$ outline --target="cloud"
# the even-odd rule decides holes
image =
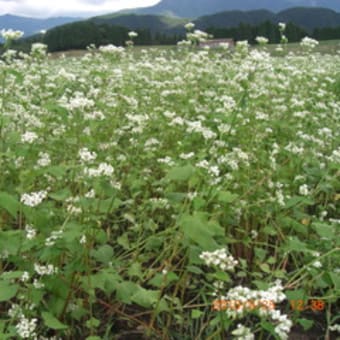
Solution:
[[[59,0],[55,1],[37,0],[0,0],[0,14],[4,14],[8,13],[18,15],[37,17],[47,17],[63,15],[72,16],[91,16],[113,12],[123,9],[151,6],[159,2],[159,0]]]

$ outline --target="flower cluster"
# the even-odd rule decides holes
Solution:
[[[300,44],[301,46],[309,49],[313,49],[319,45],[319,42],[316,40],[308,37],[304,37],[301,42]]]
[[[258,44],[263,45],[265,45],[270,41],[266,38],[261,36],[257,36],[259,37],[255,37],[257,38],[255,39]]]
[[[289,332],[292,326],[292,321],[288,319],[287,315],[282,314],[279,310],[275,309],[275,304],[280,303],[287,298],[283,292],[283,287],[280,281],[276,281],[268,290],[252,290],[247,287],[237,286],[229,290],[226,295],[221,297],[221,301],[236,301],[238,305],[234,308],[228,308],[224,309],[226,314],[233,319],[237,319],[241,318],[245,315],[254,311],[258,312],[261,316],[270,318],[275,323],[275,331],[280,338],[284,340],[288,339]]]
[[[228,253],[227,249],[223,248],[218,250],[211,252],[206,251],[201,253],[200,258],[204,261],[207,266],[214,266],[219,268],[219,269],[225,271],[223,270],[233,271],[235,267],[238,263],[238,261],[234,259],[232,255],[228,254]]]
[[[105,163],[100,163],[98,167],[99,168],[85,168],[84,172],[86,176],[93,177],[108,176],[108,177],[112,176],[112,175],[114,171],[113,167],[109,164]]]
[[[34,265],[34,269],[38,275],[43,276],[47,276],[55,274],[58,272],[58,268],[55,267],[51,264],[46,265],[46,266],[35,263]]]
[[[32,339],[36,337],[37,335],[35,331],[36,329],[38,320],[36,318],[30,319],[27,318],[23,316],[20,319],[19,323],[15,326],[17,332],[20,337],[24,339]]]
[[[8,29],[9,30],[2,29],[0,33],[3,38],[8,41],[9,40],[17,40],[21,38],[24,34],[24,32],[18,30]]]
[[[24,193],[21,197],[21,202],[25,205],[31,207],[35,207],[41,203],[47,196],[47,191],[44,190],[42,191],[28,193]]]

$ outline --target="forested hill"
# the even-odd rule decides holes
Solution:
[[[266,21],[274,23],[285,22],[290,22],[310,32],[315,28],[332,27],[340,26],[340,13],[324,8],[303,8],[298,7],[289,9],[276,14],[270,11],[265,10],[243,11],[229,11],[221,12],[211,15],[201,17],[193,21],[199,29],[204,29],[208,27],[227,28],[238,26],[240,23],[252,25],[257,25]],[[133,14],[117,15],[115,14],[111,16],[109,15],[89,19],[97,23],[123,26],[132,29],[146,28],[158,32],[174,31],[178,32],[183,27],[183,19],[151,15],[137,15]]]
[[[231,37],[237,40],[247,40],[253,43],[257,35],[267,36],[272,44],[279,41],[278,22],[287,22],[287,36],[290,41],[297,41],[307,35],[321,40],[334,39],[340,39],[340,13],[328,9],[304,8],[293,8],[276,14],[265,10],[247,11],[228,11],[201,17],[193,21],[198,29],[204,30],[212,34],[216,37]],[[128,38],[128,32],[133,29],[139,33],[135,42],[142,45],[175,44],[185,36],[184,25],[189,19],[152,15],[142,15],[130,14],[120,15],[114,14],[90,18],[90,19],[56,27],[50,30],[43,36],[37,36],[32,40],[41,41],[49,46],[50,51],[86,48],[89,44],[102,45],[108,44],[123,45]]]
[[[273,12],[278,12],[293,7],[321,7],[331,9],[340,12],[340,0],[227,0],[163,0],[154,6],[148,7],[132,11],[141,14],[166,14],[170,13],[175,16],[191,18],[196,18],[205,15],[207,15],[223,11],[240,10],[245,11],[262,9],[266,9]]]
[[[241,23],[253,25],[259,24],[265,21],[269,21],[273,23],[285,22],[286,23],[292,23],[310,32],[316,28],[331,27],[335,27],[340,26],[340,13],[328,9],[318,8],[293,8],[275,14],[269,11],[264,10],[250,11],[246,12],[238,11],[229,11],[217,13],[213,15],[204,16],[196,20],[197,27],[204,29],[208,27],[215,27],[224,28],[237,26]]]

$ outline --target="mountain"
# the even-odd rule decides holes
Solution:
[[[257,25],[266,21],[278,24],[279,22],[292,23],[304,29],[308,32],[312,32],[315,28],[334,27],[340,26],[340,14],[332,10],[321,8],[299,8],[293,8],[280,12],[276,14],[272,12],[264,10],[258,10],[245,12],[241,11],[230,11],[222,12],[207,16],[201,17],[194,21],[197,27],[201,29],[205,29],[209,27],[222,28],[226,28],[235,27],[242,23],[252,25]]]
[[[89,20],[97,24],[106,24],[110,25],[126,27],[131,30],[146,29],[150,30],[152,33],[161,32],[169,32],[173,33],[178,30],[184,32],[183,26],[187,23],[187,19],[177,18],[169,16],[157,15],[146,15],[127,14],[123,15],[106,15],[92,18]]]
[[[54,17],[46,19],[39,19],[27,17],[23,17],[8,14],[0,16],[0,29],[11,29],[23,31],[25,37],[38,33],[43,30],[47,30],[54,27],[68,23],[80,20],[80,18],[68,17]]]
[[[205,29],[209,27],[221,28],[230,27],[235,27],[242,23],[253,25],[257,25],[263,22],[267,21],[276,22],[276,16],[274,13],[267,10],[242,11],[238,11],[230,11],[220,12],[212,15],[204,16],[199,18],[194,21],[196,26],[201,29]]]
[[[195,18],[206,15],[212,14],[223,11],[240,10],[245,11],[261,9],[266,9],[270,11],[276,12],[293,7],[319,7],[328,8],[336,11],[340,11],[340,0],[163,0],[155,5],[150,7],[133,10],[133,12],[140,14],[171,14],[175,16],[191,18]]]
[[[276,14],[267,10],[239,11],[226,11],[200,17],[193,21],[197,28],[204,30],[211,27],[218,28],[227,28],[236,27],[242,23],[254,26],[264,22],[269,21],[275,24],[281,22],[292,23],[310,32],[315,28],[332,27],[340,26],[340,14],[332,10],[323,8],[303,8],[298,7],[282,11]],[[168,33],[184,33],[183,25],[189,20],[179,18],[154,15],[145,15],[127,14],[119,15],[116,14],[112,15],[101,16],[89,19],[98,24],[105,24],[125,27],[131,30],[148,29],[153,33],[157,32]]]
[[[340,26],[340,13],[335,12],[335,11],[323,8],[291,8],[293,9],[288,9],[277,14],[276,18],[276,22],[292,22],[297,25],[307,30],[307,31],[311,31],[315,28],[333,27]]]

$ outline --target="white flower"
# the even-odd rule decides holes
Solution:
[[[236,329],[233,332],[232,330],[232,335],[236,336],[235,337],[235,339],[242,340],[254,340],[255,338],[253,333],[251,333],[251,329],[240,324],[238,324]]]
[[[21,141],[24,143],[32,144],[38,137],[38,135],[34,132],[30,132],[28,131],[24,133],[21,137]]]
[[[17,30],[7,29],[9,30],[2,29],[1,32],[1,36],[6,40],[17,40],[21,38],[24,34],[24,32]]]
[[[95,196],[95,191],[96,190],[92,189],[84,195],[86,198],[94,198]]]
[[[108,45],[99,47],[99,51],[103,53],[104,54],[110,55],[114,55],[119,56],[123,54],[125,50],[124,49],[123,47],[118,47],[114,45],[110,44]]]
[[[82,236],[79,242],[81,243],[79,244],[86,244],[87,241],[86,236],[87,235],[82,235]]]
[[[303,47],[305,47],[309,49],[313,49],[320,44],[319,43],[317,40],[308,37],[304,37],[301,42],[300,45]]]
[[[49,165],[50,165],[51,161],[50,157],[48,153],[40,152],[39,153],[39,158],[37,162],[39,166],[44,167],[45,167]]]
[[[49,246],[53,246],[58,239],[62,238],[63,231],[61,230],[57,230],[59,231],[52,231],[50,236],[45,240],[45,245],[49,247]]]
[[[300,195],[304,196],[308,196],[309,194],[309,190],[307,185],[305,184],[304,184],[299,187],[299,191]]]
[[[43,285],[45,284],[36,279],[34,279],[33,284],[33,285],[36,289],[40,289],[44,288],[45,285]]]
[[[261,45],[263,45],[267,44],[269,40],[266,38],[261,36],[257,36],[259,37],[256,37],[256,41]]]
[[[36,234],[36,230],[31,226],[30,225],[26,225],[25,228],[26,234],[26,238],[30,240],[34,238],[35,238]]]
[[[31,54],[32,54],[36,56],[42,56],[46,55],[47,50],[48,46],[44,44],[40,43],[33,43],[31,49]]]
[[[32,207],[34,207],[40,204],[47,196],[47,191],[38,191],[40,192],[24,193],[21,197],[21,202],[25,205]]]
[[[322,267],[322,263],[319,261],[314,261],[312,265],[316,268],[321,268]]]
[[[89,148],[83,148],[79,150],[78,154],[80,158],[83,162],[90,162],[96,159],[97,155],[95,152],[92,152],[87,149]]]
[[[278,25],[279,29],[281,32],[285,31],[286,27],[286,23],[284,23],[280,22]]]
[[[340,324],[334,324],[336,325],[329,326],[329,330],[333,332],[337,332],[340,333]]]
[[[239,263],[235,260],[232,255],[228,255],[227,250],[224,248],[211,252],[206,251],[201,253],[199,257],[205,262],[207,266],[212,266],[210,265],[216,266],[223,270],[233,271],[235,266]]]
[[[188,23],[184,25],[186,26],[184,26],[187,31],[191,31],[195,26],[195,24],[191,22]]]
[[[132,39],[138,36],[138,33],[134,31],[130,31],[128,34],[129,38]]]
[[[24,316],[23,313],[22,308],[17,304],[12,304],[11,308],[8,311],[8,315],[12,318],[14,319],[18,318],[22,318]]]
[[[30,276],[28,272],[26,270],[22,275],[20,279],[22,282],[27,282],[30,278]]]
[[[36,337],[35,328],[36,330],[37,322],[38,320],[35,318],[31,319],[25,318],[23,315],[20,319],[20,321],[15,327],[18,334],[21,338],[26,339],[31,339]]]
[[[84,171],[86,176],[87,175],[90,177],[110,176],[112,175],[114,171],[113,167],[109,164],[105,163],[100,163],[98,167],[99,168],[86,168]]]
[[[55,267],[51,264],[46,265],[46,266],[35,263],[34,265],[34,269],[38,275],[42,276],[46,275],[48,275],[46,276],[55,274],[58,272],[58,268]]]

